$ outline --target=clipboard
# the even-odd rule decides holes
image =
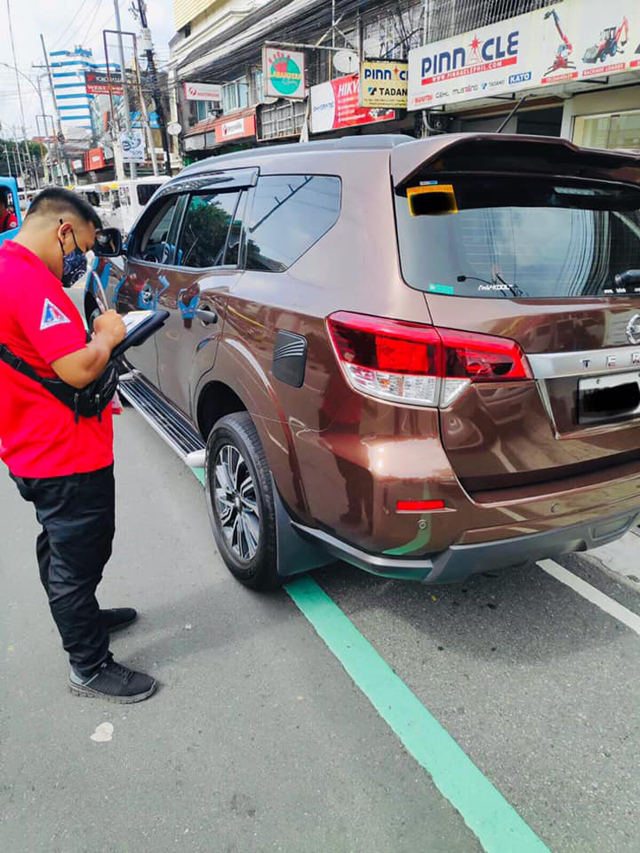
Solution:
[[[159,330],[170,316],[168,310],[160,309],[155,311],[149,310],[133,311],[121,316],[127,328],[127,334],[123,341],[112,350],[112,358],[117,358],[123,355],[129,348],[139,346]]]

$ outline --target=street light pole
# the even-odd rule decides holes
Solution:
[[[41,110],[44,115],[44,107],[40,82],[40,76],[37,77],[37,86],[33,82],[30,77],[22,72],[16,67],[4,62],[0,62],[0,65],[7,68],[12,69],[30,84],[34,90],[38,94]],[[44,158],[42,154],[42,143],[40,143],[42,165],[44,170]],[[36,168],[36,182],[39,187],[39,177]]]
[[[11,2],[7,0],[7,6],[8,26],[11,45],[13,58],[13,66],[15,71],[17,91],[19,103],[22,124],[21,128],[25,147],[27,167],[35,176],[36,186],[39,186],[38,178],[34,166],[29,148],[26,130],[24,109],[20,84],[19,69],[18,71],[13,32],[12,25]]]

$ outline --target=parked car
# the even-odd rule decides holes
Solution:
[[[633,155],[582,149],[557,138],[464,134],[416,140],[401,136],[367,136],[242,152],[195,163],[158,190],[133,228],[123,260],[111,258],[109,298],[118,311],[162,307],[171,317],[153,341],[129,353],[135,376],[123,382],[124,394],[180,454],[203,463],[212,528],[221,554],[235,578],[254,588],[271,588],[293,574],[340,559],[379,575],[436,582],[459,581],[474,573],[582,550],[614,540],[639,522],[640,496],[640,159]]]

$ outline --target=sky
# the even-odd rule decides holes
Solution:
[[[76,44],[92,49],[98,62],[104,61],[102,29],[114,29],[114,0],[37,0],[10,0],[17,64],[19,69],[36,83],[36,74],[42,73],[31,68],[32,63],[42,65],[43,59],[39,33],[44,35],[48,50],[72,49]],[[11,136],[14,125],[20,135],[21,121],[9,34],[6,1],[0,4],[0,61],[11,64],[11,70],[0,64],[0,136]],[[169,57],[168,42],[174,34],[172,0],[147,0],[147,15],[159,64],[164,65]],[[28,137],[36,135],[36,115],[41,112],[36,91],[21,77],[21,85],[25,115],[25,123]],[[120,0],[121,29],[138,33],[140,28],[129,10],[130,0]],[[51,113],[51,103],[48,93],[48,84],[43,80],[46,112]]]

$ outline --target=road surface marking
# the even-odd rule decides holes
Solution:
[[[560,582],[564,584],[611,616],[624,624],[640,636],[640,617],[568,570],[551,560],[547,559],[538,562],[539,567]]]
[[[487,853],[550,853],[549,849],[535,834],[515,810],[379,654],[338,606],[310,576],[303,576],[287,584],[285,590],[364,695],[414,758],[427,772],[442,795],[454,806]],[[204,470],[190,469],[204,486]]]
[[[396,735],[407,750],[427,772],[442,795],[454,806],[487,853],[550,853],[547,847],[400,678],[396,674],[335,603],[309,576],[303,576],[286,585],[286,591],[357,686]]]

